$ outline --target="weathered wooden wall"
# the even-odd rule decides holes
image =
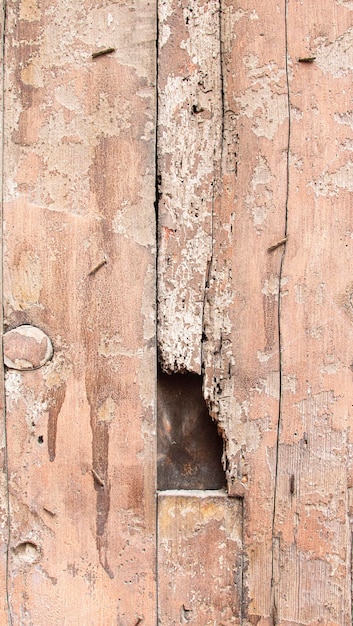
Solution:
[[[352,621],[352,355],[352,134],[353,3],[349,0],[282,0],[278,4],[260,0],[178,0],[82,1],[3,0],[2,123],[1,171],[3,242],[3,294],[6,403],[1,429],[0,572],[0,624],[31,626],[112,626],[162,625],[235,626],[348,626]],[[205,429],[196,454],[192,439],[207,415],[205,406],[223,438],[223,477],[219,469],[219,444],[213,428]],[[156,381],[156,259],[157,263],[159,383],[159,493],[157,489]],[[93,58],[92,53],[107,48],[112,51]]]
[[[0,542],[1,546],[0,573],[0,623],[7,624],[8,612],[8,592],[7,561],[9,537],[9,506],[7,482],[8,478],[7,471],[6,427],[4,406],[5,400],[3,359],[2,341],[1,343],[1,376],[0,395],[1,401],[0,442],[1,467],[0,478]],[[0,80],[1,84],[0,95],[0,105],[1,115],[0,120],[1,144],[3,145],[3,113],[4,80],[3,45],[1,45],[0,60]],[[0,19],[1,29],[1,40],[3,43],[4,37],[4,6],[1,2],[1,15]],[[1,173],[3,170],[3,148],[0,151],[0,161]],[[0,181],[1,199],[3,196],[3,177],[1,174]],[[3,272],[1,269],[1,295],[3,291]],[[1,259],[3,251],[3,242],[1,237],[0,245]],[[0,322],[3,327],[3,308],[1,305],[1,317]],[[2,222],[3,208],[1,203],[1,224]]]

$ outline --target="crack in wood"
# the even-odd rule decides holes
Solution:
[[[6,510],[7,526],[7,533],[5,551],[5,579],[6,609],[9,626],[13,625],[12,610],[10,599],[10,577],[9,573],[10,557],[11,533],[11,512],[9,482],[8,450],[7,415],[7,409],[4,382],[4,375],[2,381],[3,413],[4,445],[4,458]],[[3,221],[4,189],[4,158],[5,136],[5,109],[4,105],[5,93],[5,34],[7,11],[7,1],[3,0],[2,6],[1,21],[1,82],[2,99],[1,108],[1,126],[2,132],[1,155],[1,231],[2,235],[1,240],[1,257],[2,261],[1,270],[1,289],[3,295],[3,269],[4,265],[3,252],[3,230],[4,226]],[[3,361],[2,346],[1,348],[1,363]],[[1,318],[3,316],[1,311]]]
[[[276,588],[275,583],[275,568],[279,571],[278,565],[275,561],[279,554],[275,555],[275,543],[278,543],[274,533],[275,531],[276,509],[279,475],[279,456],[280,434],[282,415],[283,372],[282,353],[283,343],[282,339],[281,318],[281,298],[282,292],[281,287],[283,271],[283,266],[288,236],[287,228],[288,222],[289,180],[291,129],[291,113],[290,90],[288,59],[288,0],[285,0],[284,9],[285,57],[285,71],[287,94],[287,105],[288,125],[287,138],[286,161],[286,184],[285,207],[285,228],[284,237],[278,242],[274,246],[270,246],[269,251],[273,250],[283,245],[282,254],[280,264],[278,286],[278,335],[279,357],[279,393],[278,410],[277,433],[275,470],[275,477],[273,501],[272,536],[272,554],[271,595],[271,615],[273,622],[273,626],[275,626],[277,622]],[[294,475],[291,475],[289,488],[292,496],[294,493]]]

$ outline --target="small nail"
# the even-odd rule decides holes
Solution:
[[[298,60],[299,62],[306,63],[311,63],[317,58],[314,56],[310,57],[299,57]]]
[[[99,50],[98,50],[92,53],[92,58],[97,58],[97,57],[105,55],[111,53],[115,51],[115,48],[111,47],[103,49]]]
[[[96,273],[99,269],[105,265],[106,265],[107,261],[105,257],[100,263],[98,263],[93,269],[92,268],[88,274],[90,276]]]
[[[285,237],[269,247],[268,246],[268,250],[269,252],[274,250],[283,245],[287,242],[288,236]]]
[[[98,484],[104,488],[104,481],[102,479],[93,468],[91,471],[94,479]]]
[[[290,492],[293,496],[295,489],[295,479],[294,474],[291,474],[290,479]]]

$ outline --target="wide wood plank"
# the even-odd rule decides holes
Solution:
[[[13,624],[109,626],[117,624],[155,623],[155,434],[154,411],[155,357],[154,339],[155,267],[154,185],[155,63],[155,9],[154,2],[106,3],[96,0],[58,2],[8,2],[6,49],[4,224],[5,228],[5,326],[10,329],[28,323],[45,331],[55,347],[52,361],[33,371],[8,370],[6,378],[9,487],[11,494],[9,593]],[[116,50],[93,59],[92,53],[109,48]]]
[[[244,530],[244,566],[240,622],[245,619],[265,625],[273,620],[272,565],[272,537],[280,383],[280,366],[278,316],[281,264],[286,226],[288,124],[288,101],[284,4],[269,6],[268,2],[242,2],[242,7],[235,7],[233,2],[188,4],[160,1],[159,85],[159,243],[159,350],[161,365],[167,371],[191,371],[203,374],[204,396],[224,438],[223,462],[226,473],[229,496],[244,499],[243,507],[239,508]],[[207,89],[200,78],[207,73]],[[234,556],[229,554],[229,567]]]
[[[351,623],[351,532],[349,520],[349,491],[352,485],[351,459],[352,445],[352,293],[351,265],[353,248],[352,231],[352,153],[353,139],[351,78],[353,35],[353,15],[351,2],[333,2],[300,3],[290,1],[288,5],[288,60],[290,68],[290,94],[291,116],[288,215],[288,241],[283,268],[281,307],[282,389],[279,460],[277,482],[275,533],[278,542],[275,569],[278,624],[323,624],[347,626]]]

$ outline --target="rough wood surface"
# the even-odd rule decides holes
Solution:
[[[5,229],[5,324],[7,329],[31,323],[48,335],[54,346],[54,358],[40,369],[22,372],[9,369],[6,376],[9,490],[11,499],[9,579],[10,623],[26,625],[98,625],[155,623],[155,458],[154,389],[155,372],[154,325],[155,281],[154,183],[155,73],[155,8],[153,2],[109,3],[93,0],[58,3],[23,0],[7,2],[5,105],[4,225]],[[115,52],[92,59],[93,51],[114,46]]]
[[[7,572],[7,566],[9,542],[9,519],[8,514],[9,508],[7,478],[7,469],[6,428],[4,406],[5,395],[4,390],[3,345],[1,341],[0,354],[0,374],[1,378],[0,391],[0,469],[0,550],[0,624],[7,624],[8,612],[8,595]],[[3,145],[4,141],[3,132],[3,97],[4,63],[3,53],[4,31],[4,2],[0,2],[0,36],[1,40],[0,51],[0,129],[1,138],[0,161],[0,192],[2,200],[3,188]],[[1,305],[0,310],[0,319],[1,329],[3,326],[3,308]],[[3,240],[1,231],[0,246],[0,251],[1,259],[3,252]],[[2,294],[3,284],[3,274],[1,270],[0,275],[0,288]],[[1,224],[3,217],[3,209],[1,200],[0,214]]]
[[[228,492],[170,491],[158,494],[158,537],[159,619],[162,626],[184,623],[215,626],[347,626],[351,625],[353,488],[352,389],[353,282],[351,276],[353,229],[351,221],[353,125],[351,77],[353,62],[353,1],[323,2],[248,0],[159,0],[158,84],[159,96],[158,151],[158,347],[162,370],[203,377],[203,396],[224,440],[223,462]],[[125,2],[8,0],[5,45],[3,168],[4,232],[4,345],[6,349],[6,417],[1,424],[0,624],[38,626],[67,626],[154,626],[157,622],[156,555],[155,302],[155,66],[156,5],[146,0]],[[197,465],[202,488],[208,485],[204,463],[209,440],[205,435],[196,464],[193,428],[204,409],[199,387],[160,379],[160,410],[167,447],[159,450],[167,463],[178,443],[180,487]],[[52,344],[23,342],[16,327],[36,326]]]
[[[353,245],[352,212],[353,133],[352,114],[353,10],[352,2],[337,1],[332,3],[288,3],[288,57],[291,77],[289,88],[291,116],[288,213],[288,242],[282,270],[281,329],[282,393],[275,526],[276,551],[275,566],[276,589],[275,600],[278,610],[278,624],[326,624],[332,626],[347,626],[351,624],[351,541],[349,492],[352,486],[352,347],[353,343],[352,284],[351,272]],[[315,57],[310,64],[297,59]],[[284,381],[291,381],[290,388]]]
[[[246,568],[244,572],[242,596],[249,619],[269,619],[272,612],[271,582],[272,574],[272,534],[280,380],[278,322],[279,279],[283,246],[270,251],[270,247],[285,236],[288,129],[288,111],[284,8],[263,2],[243,2],[241,9],[226,1],[203,4],[161,2],[162,25],[159,58],[160,97],[159,102],[160,205],[159,222],[159,350],[162,367],[176,371],[184,368],[204,373],[204,391],[210,410],[224,437],[224,462],[230,495],[244,497],[244,544]],[[201,58],[203,73],[212,78],[202,113],[193,114],[191,103],[198,104],[195,90],[185,96],[182,113],[188,124],[180,124],[177,94],[196,72]],[[192,177],[180,177],[180,151],[186,161],[195,162],[200,174],[204,158],[212,168],[207,176],[198,180],[197,194],[204,211],[195,221],[193,196],[178,193],[179,176],[186,191],[192,189]],[[187,254],[197,240],[202,227],[204,243],[210,239],[208,249],[197,245],[193,257]],[[202,115],[209,119],[212,133],[205,149],[203,131],[206,127]],[[175,120],[166,135],[164,119],[172,110]],[[202,122],[200,131],[193,136],[189,125]],[[199,12],[208,16],[207,36]],[[179,91],[166,90],[174,81],[179,87]],[[201,42],[199,48],[194,48],[194,41]],[[188,277],[185,284],[178,276]]]
[[[205,288],[208,283],[213,241],[213,210],[220,159],[222,118],[221,111],[222,92],[220,64],[219,0],[197,0],[193,2],[174,0],[159,0],[158,92],[158,188],[159,194],[158,227],[158,345],[161,367],[167,371],[189,371],[201,374],[201,346],[204,318]]]
[[[225,492],[182,492],[167,492],[159,494],[158,503],[159,514],[158,543],[159,617],[161,625],[166,626],[188,623],[197,626],[232,625],[241,624],[242,541],[242,518],[241,511],[242,503],[235,499],[227,499]]]
[[[350,215],[352,160],[351,54],[353,33],[351,1],[317,2],[312,8],[293,0],[278,4],[246,1],[235,7],[230,0],[205,5],[161,1],[160,82],[160,156],[159,351],[164,369],[201,371],[210,412],[222,432],[225,444],[224,458],[229,494],[244,499],[244,571],[242,592],[245,623],[275,624],[351,624],[351,615],[351,451],[352,360],[350,350],[352,330],[350,269],[352,233]],[[207,107],[201,106],[212,121],[212,140],[205,150],[203,130],[193,135],[195,87],[185,94],[180,88],[200,69],[213,79]],[[198,205],[204,208],[195,221],[192,176],[181,176],[181,163],[199,163]],[[202,228],[208,245],[190,254]],[[213,25],[206,36],[200,13]],[[202,178],[204,158],[214,168]],[[208,33],[214,34],[210,55]],[[221,141],[215,127],[221,123]],[[178,84],[179,91],[166,88]],[[221,86],[221,103],[216,87]],[[185,95],[181,106],[178,93]],[[173,114],[172,124],[164,122]]]
[[[220,190],[215,209],[214,228],[215,235],[205,319],[205,340],[203,347],[205,375],[204,390],[212,414],[219,424],[225,439],[225,461],[229,494],[244,498],[244,552],[245,568],[242,593],[245,619],[252,623],[267,624],[273,617],[271,582],[272,578],[272,536],[280,382],[278,314],[281,260],[284,246],[269,251],[270,247],[285,236],[287,172],[288,116],[284,6],[263,2],[242,2],[241,8],[235,8],[231,1],[222,2],[222,28],[223,140]]]

